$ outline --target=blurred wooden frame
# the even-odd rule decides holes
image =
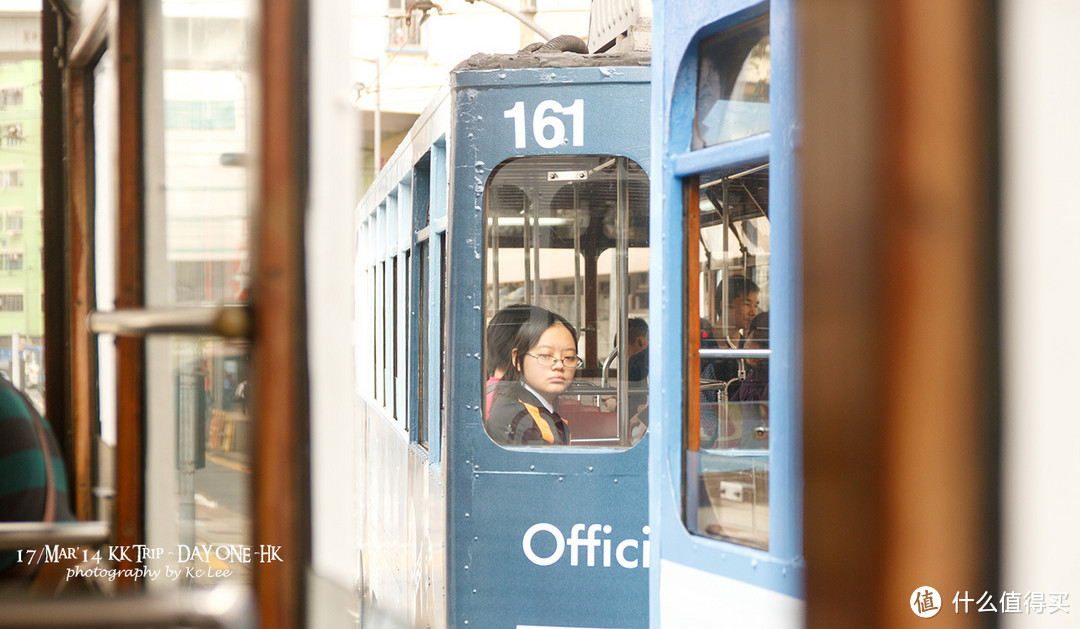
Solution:
[[[253,354],[253,409],[260,414],[252,477],[254,542],[281,546],[283,561],[256,564],[255,581],[262,627],[298,627],[304,624],[305,577],[310,556],[306,339],[304,309],[303,221],[307,194],[307,2],[300,0],[264,0],[256,6],[260,16],[258,50],[261,167],[253,229],[252,304],[255,323]],[[78,5],[64,0],[49,0],[43,12],[43,51],[57,50],[55,62],[45,64],[43,90],[47,103],[63,103],[68,117],[57,107],[46,108],[44,130],[44,228],[55,236],[45,241],[45,277],[49,287],[46,311],[48,406],[72,464],[77,510],[81,518],[92,517],[93,440],[96,411],[94,352],[85,317],[92,308],[93,119],[92,70],[107,44],[115,47],[120,99],[118,174],[117,308],[144,308],[144,174],[142,96],[144,88],[143,6],[139,0],[87,0]],[[140,338],[122,338],[117,341],[118,365],[115,521],[112,544],[143,544],[146,398],[144,343]]]
[[[804,237],[805,547],[807,566],[808,627],[906,627],[917,621],[908,605],[916,587],[937,586],[943,598],[939,625],[976,626],[979,614],[951,614],[951,595],[957,590],[997,591],[998,333],[996,290],[996,73],[994,4],[969,0],[942,3],[895,0],[876,3],[854,1],[798,5],[802,136],[801,143]]]

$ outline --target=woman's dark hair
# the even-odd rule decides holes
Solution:
[[[491,377],[497,369],[505,370],[509,367],[514,340],[521,325],[534,316],[539,316],[546,310],[526,304],[512,304],[496,312],[489,321],[486,330],[486,341],[485,356],[487,377]]]
[[[574,327],[562,316],[534,306],[535,310],[527,321],[523,322],[519,328],[508,356],[513,355],[513,350],[517,350],[516,361],[511,360],[506,370],[503,380],[508,381],[521,380],[521,374],[526,353],[539,342],[540,337],[551,327],[557,324],[564,326],[570,333],[576,345],[577,339],[577,333]]]

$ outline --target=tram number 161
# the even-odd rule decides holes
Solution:
[[[532,128],[534,140],[540,147],[550,149],[566,143],[566,129],[562,118],[553,114],[571,117],[571,142],[573,146],[584,146],[584,99],[577,99],[569,106],[564,106],[553,100],[544,100],[538,104],[532,115]],[[514,123],[515,148],[526,148],[525,102],[519,100],[512,108],[504,111],[504,118],[512,119]]]

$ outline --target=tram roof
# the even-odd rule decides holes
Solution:
[[[567,52],[559,53],[521,53],[497,54],[477,53],[454,67],[454,71],[539,68],[609,67],[620,66],[650,66],[650,52],[635,52],[596,54],[582,54]]]

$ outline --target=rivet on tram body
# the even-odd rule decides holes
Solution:
[[[468,513],[466,513],[464,514],[467,519],[470,515],[469,513]]]
[[[559,476],[558,479],[559,482],[562,482],[563,481],[563,477],[561,476]]]
[[[614,478],[613,481],[614,483],[618,483],[618,478]]]
[[[592,472],[594,468],[592,467],[594,466],[588,466],[587,470],[590,472]]]
[[[535,465],[530,465],[530,470],[535,470]]]

